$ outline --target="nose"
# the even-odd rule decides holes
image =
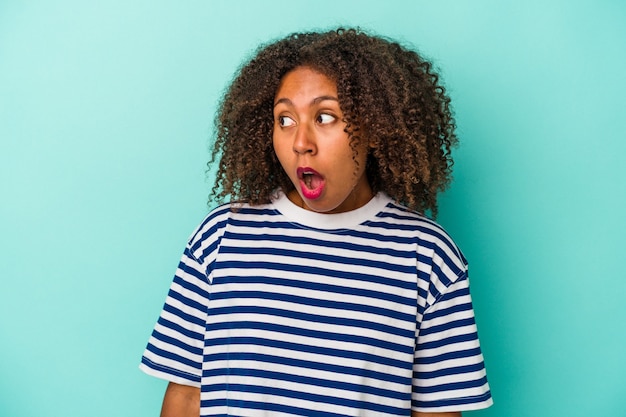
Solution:
[[[308,123],[302,123],[297,130],[294,138],[293,147],[293,151],[297,154],[315,154],[317,149],[316,147],[315,134],[313,130]]]

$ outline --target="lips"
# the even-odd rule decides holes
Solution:
[[[297,174],[299,181],[302,194],[304,198],[313,200],[319,198],[323,191],[325,184],[323,176],[313,169],[308,167],[299,167],[297,170]]]

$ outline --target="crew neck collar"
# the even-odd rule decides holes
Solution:
[[[320,213],[305,209],[294,204],[283,192],[279,192],[272,203],[275,208],[292,222],[311,228],[331,230],[348,228],[356,226],[374,218],[391,200],[385,193],[379,192],[367,203],[361,207],[351,211],[340,213],[330,214]]]

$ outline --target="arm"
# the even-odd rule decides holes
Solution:
[[[165,393],[160,417],[198,417],[200,413],[200,388],[170,382]]]
[[[461,417],[461,412],[451,412],[437,413],[433,413],[417,412],[413,411],[412,413],[412,417]]]

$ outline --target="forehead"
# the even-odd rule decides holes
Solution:
[[[283,96],[307,96],[319,94],[337,96],[337,86],[334,80],[314,68],[306,66],[299,66],[290,71],[283,76],[276,92],[275,98],[279,99]]]

